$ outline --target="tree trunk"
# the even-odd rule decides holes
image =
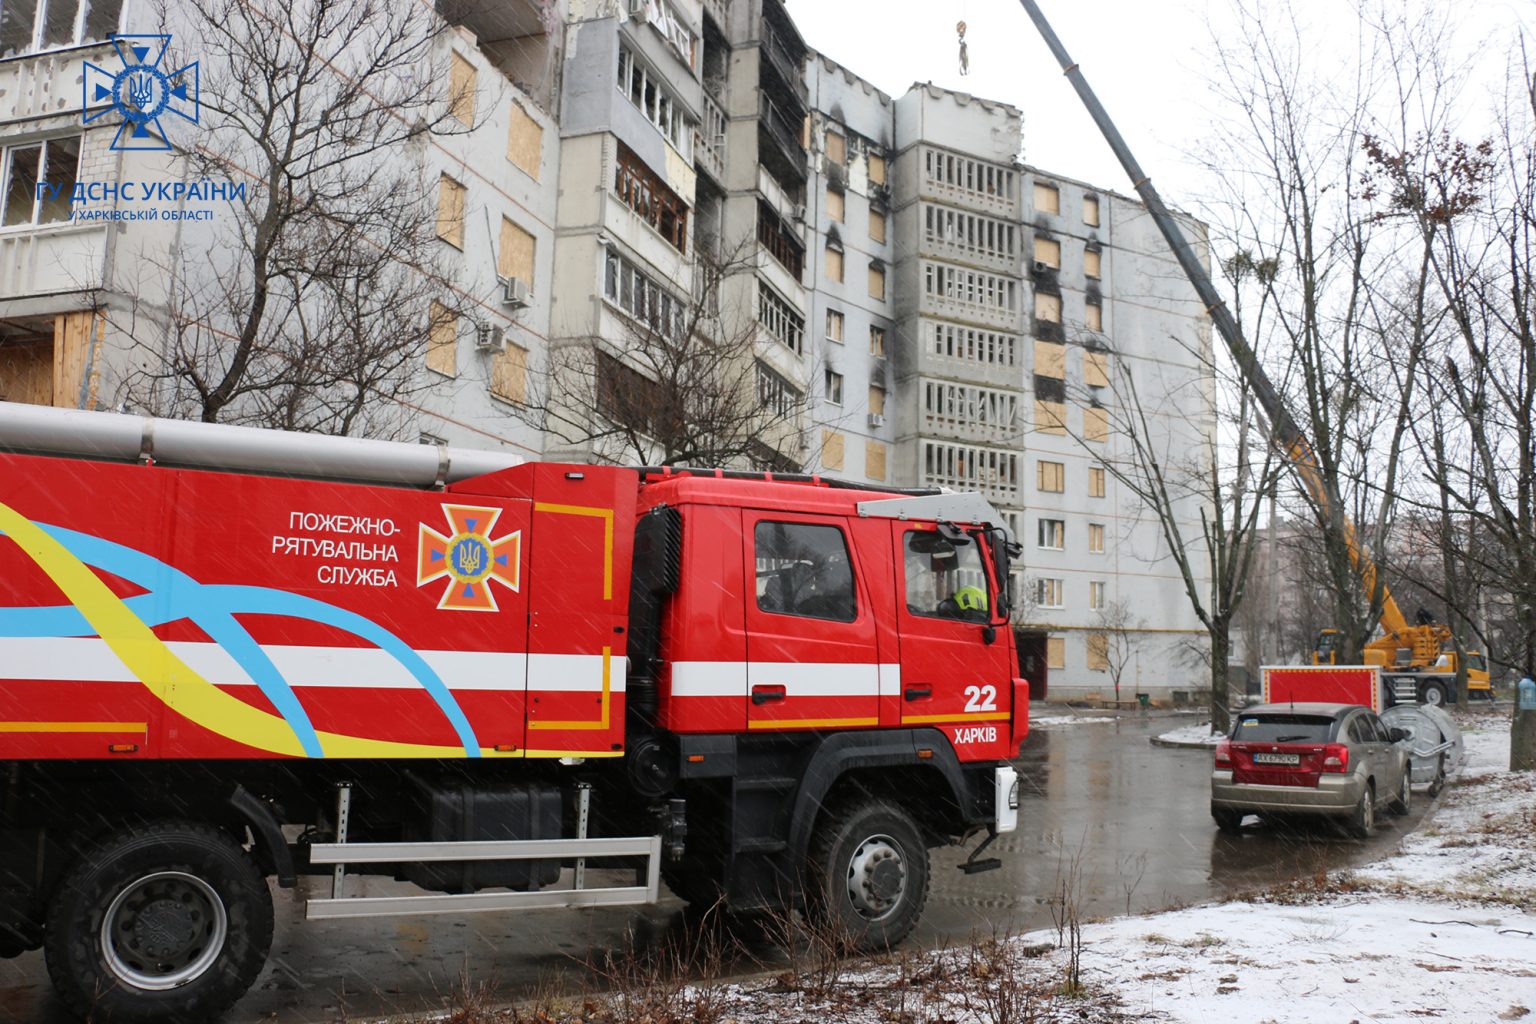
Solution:
[[[1231,728],[1229,697],[1228,663],[1230,655],[1230,621],[1214,617],[1209,632],[1211,647],[1210,657],[1211,681],[1210,709],[1213,734],[1227,734]]]

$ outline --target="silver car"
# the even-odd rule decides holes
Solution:
[[[1278,816],[1322,815],[1340,819],[1349,833],[1362,838],[1372,833],[1379,805],[1396,814],[1408,814],[1412,796],[1408,749],[1399,742],[1408,736],[1403,730],[1387,727],[1370,708],[1349,704],[1291,703],[1260,705],[1237,713],[1231,735],[1217,746],[1211,782],[1211,813],[1221,832],[1238,833],[1245,815]]]

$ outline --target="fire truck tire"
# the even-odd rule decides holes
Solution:
[[[49,975],[63,1000],[82,1016],[125,1024],[207,1021],[220,1015],[251,987],[266,959],[273,935],[273,909],[265,878],[245,850],[220,829],[193,822],[160,822],[123,829],[84,854],[56,889],[49,911],[44,946]]]
[[[885,951],[899,942],[913,929],[926,903],[930,878],[929,851],[912,816],[898,804],[882,799],[840,804],[826,812],[810,848],[807,908],[815,925],[831,929],[832,938],[852,951],[870,953]]]

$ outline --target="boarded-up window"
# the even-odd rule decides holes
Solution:
[[[503,216],[497,260],[497,274],[503,279],[519,278],[532,288],[534,282],[534,271],[536,244],[534,236],[508,218]]]
[[[458,248],[463,249],[466,194],[467,188],[447,175],[440,175],[440,181],[436,228],[437,237]]]
[[[869,295],[874,298],[884,300],[886,284],[884,267],[871,262],[868,273],[868,285]]]
[[[826,274],[829,279],[836,282],[842,282],[844,278],[844,254],[840,248],[835,248],[829,245],[826,250]]]
[[[47,340],[24,344],[11,343],[0,346],[0,401],[42,405],[54,404],[54,345]],[[61,403],[74,407],[74,402],[61,395]]]
[[[1085,308],[1085,325],[1088,330],[1103,331],[1102,306],[1095,303],[1086,303]]]
[[[1087,277],[1097,279],[1101,278],[1101,252],[1093,250],[1084,250],[1084,272]]]
[[[455,376],[457,371],[457,350],[458,316],[451,310],[434,300],[430,304],[428,345],[426,361],[428,369],[450,376]]]
[[[868,177],[870,182],[876,184],[884,184],[886,180],[886,161],[882,155],[871,152],[868,156]]]
[[[1047,642],[1047,667],[1051,669],[1065,669],[1066,665],[1065,658],[1065,639],[1060,637],[1048,637]]]
[[[1105,553],[1105,528],[1103,524],[1091,523],[1088,526],[1088,549],[1090,553],[1099,554]]]
[[[886,467],[887,450],[885,444],[877,441],[867,440],[865,444],[865,476],[870,479],[878,481],[885,481],[887,472]]]
[[[1035,237],[1034,242],[1034,260],[1038,263],[1042,263],[1048,266],[1059,269],[1061,265],[1061,245],[1059,241],[1043,237]]]
[[[1090,497],[1104,498],[1106,491],[1105,482],[1105,471],[1103,467],[1090,467],[1088,474],[1088,491]]]
[[[842,192],[832,189],[827,190],[827,209],[829,221],[843,222],[845,218],[845,197]]]
[[[822,466],[829,470],[841,471],[844,467],[845,439],[844,435],[838,432],[829,430],[822,430]]]
[[[1107,352],[1085,352],[1084,359],[1084,383],[1090,387],[1106,387],[1108,383],[1107,366]]]
[[[510,123],[507,154],[508,160],[535,180],[539,179],[543,130],[539,123],[515,102],[510,105]]]
[[[1108,669],[1108,650],[1107,635],[1103,633],[1088,633],[1086,640],[1087,668],[1092,671],[1104,671]],[[1097,584],[1101,589],[1103,584]],[[1097,605],[1093,607],[1102,607]]]
[[[836,164],[842,164],[846,162],[847,157],[845,136],[829,129],[825,136],[825,154],[828,160]]]
[[[1062,309],[1061,296],[1049,294],[1036,291],[1035,296],[1035,319],[1045,322],[1057,323],[1061,322]]]
[[[1098,226],[1100,222],[1100,205],[1098,197],[1085,196],[1083,200],[1083,223],[1090,226]]]
[[[493,358],[491,369],[490,390],[496,397],[522,405],[527,399],[527,366],[528,350],[509,342],[502,351]]]
[[[1039,340],[1035,340],[1035,374],[1058,379],[1065,379],[1065,357],[1066,347],[1063,343]]]
[[[453,51],[450,55],[449,78],[449,112],[451,116],[465,126],[472,126],[474,121],[476,93],[476,71],[471,62],[459,53]]]
[[[884,213],[872,209],[869,213],[869,236],[874,241],[882,243],[886,242],[886,218]]]
[[[1044,493],[1061,493],[1064,489],[1064,464],[1052,461],[1040,460],[1037,464],[1037,489]]]
[[[1035,420],[1036,430],[1042,434],[1066,434],[1066,417],[1065,404],[1061,402],[1036,399],[1035,404]]]
[[[1055,186],[1037,182],[1034,186],[1034,205],[1037,211],[1046,213],[1059,214],[1060,210],[1060,192]]]
[[[885,412],[885,407],[887,394],[885,389],[877,385],[870,385],[868,399],[868,410],[870,414],[883,416]]]
[[[54,405],[73,408],[84,397],[84,408],[94,408],[96,403],[100,361],[96,357],[100,347],[105,321],[96,311],[86,310],[54,316],[52,376],[52,400]]]
[[[1084,421],[1083,433],[1086,440],[1097,442],[1104,442],[1108,440],[1109,432],[1107,409],[1095,407],[1087,407],[1083,409]]]

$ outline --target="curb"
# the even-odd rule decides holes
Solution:
[[[1167,740],[1160,736],[1149,737],[1149,743],[1156,747],[1172,749],[1214,750],[1214,745],[1201,741]]]

